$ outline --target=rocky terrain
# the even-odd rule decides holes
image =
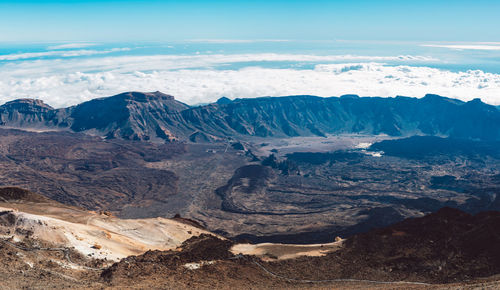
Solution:
[[[500,253],[496,245],[499,241],[500,237],[497,229],[500,221],[500,213],[495,211],[487,212],[482,212],[473,216],[459,210],[448,208],[444,208],[434,213],[420,218],[408,219],[390,226],[355,235],[344,242],[344,246],[338,250],[321,257],[303,257],[293,260],[266,263],[270,270],[282,276],[308,280],[347,278],[393,281],[417,281],[431,283],[449,283],[487,277],[498,274],[500,267]],[[302,265],[299,271],[297,265]]]
[[[0,184],[4,186],[17,186],[38,192],[61,203],[93,210],[108,211],[121,218],[172,217],[176,214],[194,220],[208,229],[224,236],[260,242],[328,243],[338,236],[345,237],[377,227],[388,225],[408,217],[418,217],[446,206],[456,207],[471,213],[499,209],[499,146],[493,141],[463,141],[452,139],[421,137],[383,141],[366,148],[368,137],[345,136],[323,137],[318,142],[326,142],[320,152],[303,152],[281,153],[281,147],[262,147],[258,140],[237,142],[193,143],[171,142],[165,144],[94,137],[83,134],[67,132],[31,132],[0,128]],[[315,142],[303,148],[315,148]],[[348,144],[341,149],[336,144]],[[301,142],[308,137],[297,137]]]
[[[445,208],[421,218],[408,219],[390,226],[355,235],[320,255],[299,254],[304,247],[295,250],[298,255],[284,259],[275,259],[269,255],[265,257],[239,253],[233,248],[244,245],[206,233],[187,239],[174,250],[150,250],[138,255],[124,258],[112,264],[84,256],[70,248],[57,248],[40,240],[34,235],[24,237],[22,241],[2,238],[0,242],[0,272],[3,278],[0,282],[1,287],[37,287],[41,285],[57,289],[64,288],[120,289],[124,287],[149,288],[204,289],[208,288],[233,289],[305,288],[370,289],[494,289],[499,286],[498,277],[500,270],[500,253],[496,246],[500,242],[497,228],[500,221],[500,212],[482,212],[473,216],[456,209]],[[267,244],[253,246],[273,248],[273,252],[291,252],[291,245]]]
[[[0,258],[14,265],[14,269],[0,268],[6,276],[5,287],[14,287],[17,278],[26,287],[37,286],[36,276],[47,285],[89,287],[120,288],[131,283],[134,287],[195,288],[302,288],[311,287],[384,287],[370,280],[390,282],[391,287],[439,287],[420,283],[454,283],[499,274],[496,249],[481,241],[496,240],[497,212],[500,208],[500,110],[476,100],[467,103],[432,95],[419,99],[401,97],[385,99],[348,96],[329,98],[306,96],[228,100],[197,107],[190,107],[165,94],[132,92],[86,102],[70,108],[54,109],[40,101],[25,99],[13,101],[0,106],[0,187],[0,216],[2,240]]]
[[[346,242],[347,253],[352,256],[351,261],[364,261],[357,265],[361,269],[363,263],[371,266],[374,271],[381,271],[388,270],[394,275],[424,277],[427,281],[445,282],[460,281],[482,277],[487,277],[498,273],[500,269],[500,249],[496,246],[500,241],[500,234],[497,229],[500,224],[500,212],[496,211],[481,212],[473,216],[459,210],[445,207],[434,213],[421,218],[411,219],[377,230],[355,236]]]
[[[471,213],[487,210],[500,210],[498,195],[500,191],[498,180],[500,168],[498,143],[447,139],[435,137],[413,137],[409,139],[388,140],[373,144],[368,150],[357,149],[328,152],[298,152],[279,157],[266,158],[259,164],[245,166],[236,170],[232,178],[215,191],[222,200],[220,207],[226,214],[234,217],[245,216],[245,226],[234,227],[221,220],[221,230],[239,232],[245,227],[248,232],[236,235],[240,238],[259,242],[274,241],[290,241],[303,243],[330,242],[336,236],[344,237],[376,227],[385,226],[409,217],[416,217],[435,211],[444,206],[459,208]],[[388,150],[383,155],[381,149]]]
[[[32,192],[13,187],[0,188],[0,234],[14,242],[23,242],[26,238],[71,249],[82,255],[106,261],[116,261],[131,255],[141,254],[146,251],[152,249],[166,250],[175,248],[192,236],[209,233],[207,231],[177,219],[156,218],[152,219],[131,219],[127,220],[116,218],[108,212],[90,212],[80,208],[64,205]]]
[[[483,103],[478,99],[466,103],[458,100],[432,95],[428,95],[421,99],[405,97],[387,98],[348,96],[324,98],[309,96],[266,97],[251,99],[221,100],[216,103],[195,107],[190,107],[161,92],[144,93],[138,92],[127,92],[115,96],[93,100],[68,108],[54,109],[39,100],[22,99],[9,102],[0,107],[0,124],[6,127],[36,130],[67,130],[105,137],[132,140],[165,141],[182,140],[197,142],[212,142],[221,138],[246,136],[269,137],[324,136],[332,134],[358,133],[375,135],[384,134],[392,136],[408,136],[418,134],[494,140],[500,140],[500,130],[497,125],[500,121],[500,112],[496,107]]]
[[[117,140],[110,142],[103,142],[102,138],[66,132],[50,132],[40,133],[1,129],[0,134],[0,162],[3,166],[0,170],[0,184],[7,186],[17,186],[42,193],[46,196],[63,203],[80,206],[90,209],[98,209],[114,211],[119,211],[126,207],[145,206],[152,202],[160,203],[165,202],[168,197],[177,193],[177,176],[171,171],[146,167],[151,162],[170,159],[173,155],[185,152],[184,144],[176,143],[159,145],[146,143],[128,143]]]

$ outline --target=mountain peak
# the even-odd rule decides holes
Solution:
[[[464,102],[457,99],[450,98],[441,96],[436,94],[427,94],[421,99],[430,102],[450,102],[456,104],[463,104]]]
[[[216,102],[218,104],[223,104],[221,105],[228,104],[232,103],[232,102],[229,98],[225,97],[223,97],[219,98]]]
[[[173,124],[175,115],[189,108],[187,105],[175,100],[173,96],[162,93],[158,91],[154,92],[139,92],[131,91],[105,98],[95,99],[80,104],[74,107],[70,113],[71,125],[71,129],[76,132],[91,130],[95,130],[108,138],[117,138],[139,140],[167,139],[169,140],[173,139],[171,132],[166,128],[167,124]]]
[[[427,94],[421,99],[429,101],[439,101],[447,99],[447,98],[444,97],[436,94]]]
[[[5,103],[2,107],[11,108],[28,108],[26,107],[33,108],[41,108],[49,110],[51,110],[54,108],[49,105],[45,103],[41,100],[40,99],[24,98],[20,98],[22,99],[18,99],[10,101]]]
[[[359,95],[353,94],[346,94],[339,97],[342,99],[358,99],[360,98]]]
[[[165,94],[159,91],[151,92],[142,92],[132,91],[130,92],[126,92],[113,96],[115,98],[122,98],[128,100],[136,101],[141,102],[146,102],[154,100],[175,100],[175,98],[171,95]]]
[[[484,105],[482,104],[486,105],[480,98],[475,98],[467,102],[469,104],[473,104]]]

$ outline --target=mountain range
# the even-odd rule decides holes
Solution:
[[[194,142],[210,142],[221,138],[249,136],[265,137],[324,136],[328,134],[385,134],[391,136],[431,135],[437,136],[486,140],[500,140],[500,110],[477,99],[467,102],[429,94],[422,98],[398,97],[393,98],[346,96],[325,98],[309,95],[236,99],[221,98],[216,103],[200,106],[190,106],[178,101],[172,96],[158,92],[145,93],[139,92],[128,92],[109,97],[94,99],[71,107],[55,109],[40,100],[32,99],[20,99],[11,101],[0,106],[0,125],[4,127],[35,130],[63,130],[86,133],[112,139],[163,141],[183,140]]]

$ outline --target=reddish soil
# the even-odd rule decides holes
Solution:
[[[448,289],[481,287],[494,288],[500,286],[500,251],[497,246],[500,242],[498,231],[500,212],[484,212],[473,216],[455,209],[445,208],[433,214],[420,218],[406,220],[388,227],[353,236],[346,241],[344,247],[323,257],[306,257],[274,262],[264,262],[253,256],[234,256],[229,250],[234,242],[207,235],[187,239],[178,249],[167,251],[149,251],[141,255],[128,257],[102,271],[72,270],[58,266],[57,261],[66,262],[61,252],[27,251],[11,246],[4,242],[0,244],[0,273],[4,279],[0,283],[1,287],[33,287],[40,286],[56,288],[107,288],[120,289],[124,287],[137,288],[198,289],[331,288],[357,289],[361,288],[398,289]],[[71,260],[81,265],[98,266],[97,260],[94,264],[85,258],[71,253]],[[200,268],[192,270],[184,266],[188,263],[200,263]],[[324,281],[332,279],[354,279],[371,281]],[[400,282],[420,282],[429,284],[409,284]],[[373,281],[393,282],[389,284],[378,283]],[[29,249],[28,243],[22,246]]]
[[[270,268],[284,276],[302,279],[328,279],[349,278],[388,281],[416,281],[432,283],[446,283],[462,281],[495,275],[500,273],[500,212],[484,212],[473,216],[456,209],[444,208],[437,212],[421,218],[409,219],[391,226],[356,235],[345,242],[345,247],[324,257],[306,257],[293,260],[267,264]]]

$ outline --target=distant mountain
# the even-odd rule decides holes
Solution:
[[[434,95],[428,95],[421,99],[404,97],[388,98],[365,97],[361,98],[353,96],[325,98],[310,96],[294,96],[275,98],[237,99],[230,103],[194,108],[181,113],[190,124],[196,124],[198,129],[212,134],[243,135],[252,135],[264,137],[273,136],[296,136],[313,135],[322,136],[328,133],[351,133],[384,134],[399,136],[419,134],[450,136],[461,138],[496,139],[500,138],[500,114],[494,107],[475,100],[467,103]]]
[[[46,128],[84,132],[109,138],[118,138],[136,140],[184,140],[208,142],[223,137],[245,136],[274,137],[307,136],[322,136],[341,133],[386,134],[392,136],[431,135],[470,139],[500,140],[500,112],[496,107],[483,103],[478,99],[466,102],[434,95],[427,95],[421,99],[405,97],[388,98],[348,96],[324,98],[313,96],[268,97],[230,100],[223,97],[216,103],[195,107],[191,107],[176,100],[171,96],[158,92],[149,93],[129,92],[110,97],[92,100],[69,108],[54,109],[39,100],[24,99],[12,101],[0,106],[0,124],[4,126],[25,129],[36,128]]]
[[[28,99],[20,99],[8,102],[1,106],[0,107],[0,125],[19,128],[44,127],[51,127],[57,124],[51,122],[58,119],[56,115],[58,111],[40,100]]]
[[[183,136],[177,132],[179,115],[180,112],[189,108],[189,106],[175,100],[173,96],[167,95],[160,92],[146,93],[128,92],[110,97],[96,99],[71,107],[59,109],[54,109],[39,100],[23,99],[12,101],[0,106],[0,115],[1,125],[14,128],[26,129],[39,128],[69,130],[76,132],[84,132],[109,138],[117,138],[135,140],[143,140],[160,139],[170,141],[175,140],[176,135]],[[172,133],[171,128],[176,134]]]
[[[109,138],[117,138],[141,140],[148,140],[158,138],[166,140],[175,140],[177,133],[178,122],[180,112],[189,108],[189,106],[175,100],[173,96],[167,95],[160,92],[148,93],[129,92],[106,98],[96,99],[80,104],[71,109],[70,117],[71,129],[78,132],[83,131],[95,131]]]

